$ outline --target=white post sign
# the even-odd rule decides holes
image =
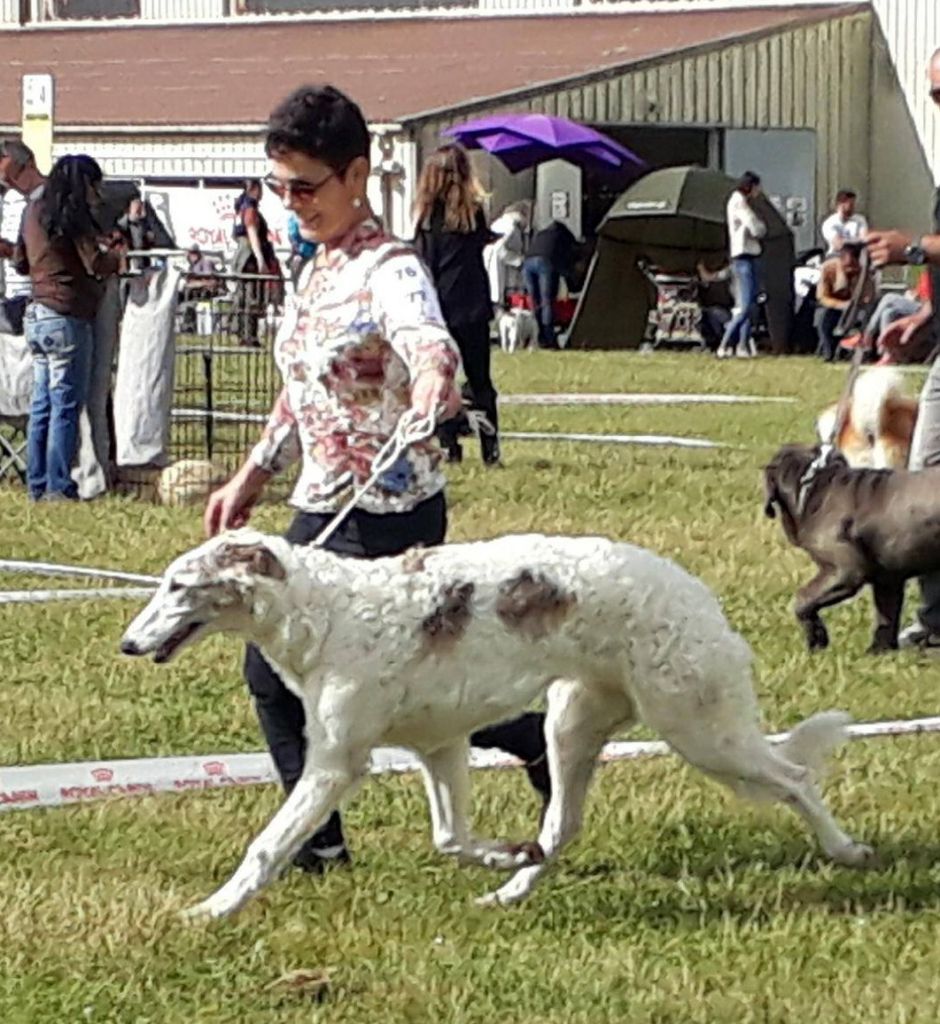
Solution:
[[[54,85],[53,76],[49,74],[27,74],[22,77],[22,118],[21,125],[23,142],[33,150],[37,166],[41,172],[48,173],[52,162],[53,123],[54,101]]]
[[[22,77],[22,116],[24,121],[36,119],[51,119],[53,112],[54,86],[52,74],[27,74]]]

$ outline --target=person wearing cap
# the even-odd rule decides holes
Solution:
[[[861,241],[869,228],[866,218],[856,212],[857,196],[856,192],[850,189],[841,189],[836,194],[834,212],[822,222],[821,233],[827,248],[827,259],[837,255],[846,241]]]
[[[835,359],[838,349],[838,342],[835,332],[844,311],[849,304],[856,289],[861,272],[860,253],[865,244],[861,241],[844,240],[837,255],[825,261],[822,266],[816,294],[818,306],[815,321],[819,343],[817,351],[828,363]],[[874,301],[874,283],[869,279],[862,297],[862,304],[867,307]]]

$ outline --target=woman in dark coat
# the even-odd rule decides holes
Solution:
[[[460,351],[473,407],[484,413],[494,432],[480,431],[483,463],[493,465],[499,462],[497,395],[491,378],[490,337],[489,325],[492,315],[488,280],[483,259],[483,250],[494,238],[488,228],[481,202],[482,190],[474,175],[466,152],[458,145],[445,145],[433,153],[422,170],[417,189],[415,244],[429,270],[437,291],[446,324]],[[460,446],[453,433],[445,439],[451,460],[460,459]]]

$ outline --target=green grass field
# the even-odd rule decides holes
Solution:
[[[860,874],[824,863],[800,823],[783,808],[755,808],[737,802],[673,758],[599,768],[584,832],[529,902],[506,911],[483,910],[471,902],[493,882],[486,872],[442,861],[431,849],[424,797],[416,777],[369,781],[346,811],[356,866],[318,881],[290,873],[228,923],[184,926],[176,911],[206,895],[225,878],[280,799],[274,787],[157,797],[0,815],[0,1019],[6,1024],[91,1021],[118,1024],[454,1022],[458,1024],[725,1024],[935,1022],[940,1016],[940,795],[940,737],[854,742],[835,763],[826,795],[842,821],[881,853],[881,869]],[[794,397],[787,405],[537,409],[506,407],[505,429],[678,434],[719,439],[735,447],[712,451],[508,442],[503,470],[484,471],[473,453],[451,474],[452,538],[483,537],[511,531],[602,533],[645,545],[680,562],[719,592],[730,619],[756,649],[758,688],[768,730],[786,728],[817,709],[843,707],[860,720],[928,715],[940,708],[940,663],[907,653],[868,658],[869,598],[829,612],[833,647],[809,657],[791,613],[793,591],[812,571],[807,558],[785,546],[778,524],[762,518],[760,469],[779,442],[812,438],[814,416],[841,388],[845,371],[802,359],[714,362],[695,355],[544,353],[497,359],[501,390],[723,392]],[[0,764],[259,749],[259,733],[239,675],[239,644],[216,637],[164,668],[119,657],[116,644],[135,604],[85,603],[0,608]],[[28,505],[20,489],[0,490],[0,555],[156,572],[201,536],[198,514],[114,498],[84,506]],[[474,810],[481,833],[531,836],[538,808],[520,772],[477,772]],[[260,526],[282,530],[290,512],[271,503],[256,514]],[[0,588],[50,585],[6,574]]]

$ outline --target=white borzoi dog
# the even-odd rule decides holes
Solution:
[[[497,319],[497,325],[501,349],[507,353],[514,353],[520,349],[535,349],[538,345],[538,323],[534,314],[529,310],[521,308],[513,308],[501,312]]]
[[[465,861],[516,873],[481,902],[509,904],[526,896],[549,863],[579,830],[585,796],[601,746],[613,732],[638,721],[653,727],[687,761],[745,796],[785,801],[804,817],[827,855],[843,865],[867,864],[873,851],[843,833],[821,801],[814,779],[823,758],[844,736],[844,714],[818,714],[798,727],[786,744],[773,748],[761,734],[748,645],[728,624],[714,595],[698,579],[645,549],[594,537],[509,536],[487,542],[448,545],[378,560],[354,560],[245,529],[210,540],[170,564],[155,596],[127,628],[122,651],[166,662],[188,643],[222,630],[256,643],[305,707],[308,741],[305,772],[281,809],[251,845],[233,877],[189,914],[216,918],[234,912],[269,882],[367,771],[370,750],[385,743],[412,748],[422,761],[436,849]],[[480,840],[468,832],[468,734],[516,715],[547,691],[548,762],[553,789],[536,842]]]

